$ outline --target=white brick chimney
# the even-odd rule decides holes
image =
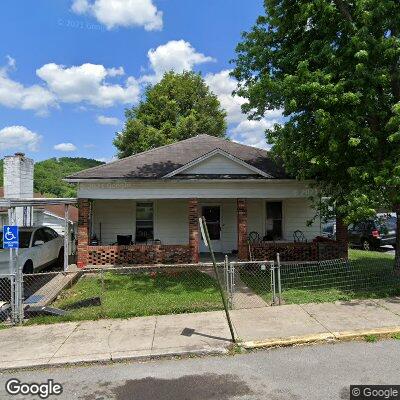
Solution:
[[[6,156],[4,159],[4,198],[16,198],[20,199],[27,198],[33,198],[33,182],[34,162],[32,159],[28,158],[22,153],[16,153],[12,156]],[[17,220],[17,224],[20,226],[28,226],[32,224],[32,211],[29,207],[26,211],[22,208],[17,208],[16,212]]]

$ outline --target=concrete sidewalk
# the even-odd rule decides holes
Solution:
[[[149,359],[158,357],[195,354],[226,354],[231,344],[229,331],[223,311],[212,312],[134,318],[123,320],[107,320],[65,323],[9,328],[0,331],[0,370],[26,367],[43,366],[89,362],[104,362],[131,359]],[[237,337],[249,348],[281,345],[323,340],[341,339],[375,333],[400,332],[400,298],[300,305],[288,305],[231,311],[231,317],[234,324]]]

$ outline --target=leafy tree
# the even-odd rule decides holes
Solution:
[[[63,179],[67,176],[85,169],[97,166],[103,164],[103,162],[91,159],[83,158],[77,158],[64,157],[60,158],[53,158],[35,163],[34,170],[34,191],[43,195],[50,197],[77,197],[76,188],[75,186],[63,181]],[[3,182],[3,159],[0,162],[0,182]]]
[[[266,133],[274,146],[274,151],[283,158],[287,168],[299,178],[315,179],[323,194],[335,202],[337,215],[345,217],[347,221],[373,214],[377,206],[388,205],[396,210],[400,222],[400,70],[400,2],[392,0],[264,0],[266,15],[260,16],[250,32],[244,33],[242,42],[237,46],[237,57],[234,75],[239,81],[237,93],[249,100],[243,109],[250,114],[250,118],[259,118],[269,109],[283,108],[285,120]],[[396,265],[400,268],[400,256],[397,250]],[[398,233],[397,249],[400,241]]]
[[[126,120],[124,128],[114,139],[114,144],[118,150],[118,156],[121,158],[147,150],[195,136],[203,133],[224,138],[226,129],[226,113],[221,107],[217,96],[211,92],[200,75],[193,72],[184,72],[180,74],[172,72],[164,73],[162,80],[153,86],[147,87],[144,94],[144,99],[136,106],[126,111]]]

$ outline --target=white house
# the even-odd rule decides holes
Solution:
[[[317,218],[311,226],[306,223],[316,215],[308,199],[311,193],[307,183],[292,179],[278,162],[274,161],[268,151],[244,145],[207,135],[200,135],[186,140],[154,149],[71,175],[66,180],[78,184],[78,205],[79,211],[78,234],[78,265],[113,264],[131,263],[144,264],[163,262],[197,262],[200,254],[207,251],[199,236],[198,217],[205,216],[215,251],[226,254],[233,253],[240,259],[247,259],[249,255],[249,234],[255,247],[266,249],[278,246],[301,246],[293,243],[296,239],[309,246],[321,230],[320,222]],[[264,251],[259,256],[266,256]]]

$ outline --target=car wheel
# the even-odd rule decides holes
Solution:
[[[364,240],[362,243],[362,246],[363,250],[367,251],[371,250],[371,246],[368,240]]]
[[[64,248],[61,248],[59,252],[59,254],[57,258],[56,264],[56,268],[59,270],[63,270],[64,268]]]
[[[32,261],[30,260],[28,260],[24,265],[23,270],[22,270],[24,274],[32,274],[34,272],[33,265]]]

